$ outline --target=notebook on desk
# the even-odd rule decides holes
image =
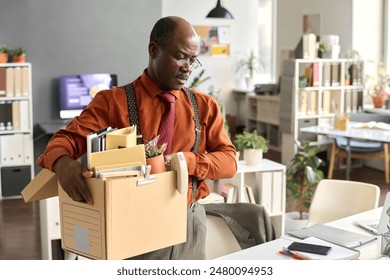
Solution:
[[[343,246],[351,248],[355,248],[367,243],[377,238],[374,236],[369,236],[341,229],[326,225],[320,224],[316,224],[311,226],[301,229],[289,232],[287,234],[297,238],[304,239],[310,237],[316,237],[324,240],[330,242]]]
[[[368,220],[357,220],[353,223],[375,234],[379,235],[384,233],[388,231],[390,231],[390,192],[387,192],[383,208],[380,219]]]

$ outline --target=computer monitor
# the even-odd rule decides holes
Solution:
[[[99,73],[101,74],[90,74],[68,75],[59,77],[59,83],[60,117],[62,119],[70,119],[79,115],[84,108],[85,108],[99,90],[109,89],[113,86],[117,86],[117,74]]]

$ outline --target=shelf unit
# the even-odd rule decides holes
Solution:
[[[255,198],[257,203],[264,206],[272,220],[275,230],[277,238],[284,234],[284,220],[286,200],[286,169],[285,165],[266,159],[262,159],[261,164],[254,166],[246,165],[244,161],[239,161],[236,175],[230,179],[223,179],[214,181],[213,191],[217,193],[221,193],[221,185],[229,183],[238,187],[238,202],[245,202],[244,198],[245,186],[246,184],[252,186]]]
[[[269,141],[269,148],[276,151],[280,151],[281,138],[281,134],[279,130],[279,119],[280,97],[279,95],[257,95],[253,94],[247,94],[246,99],[247,110],[246,119],[246,128],[250,131],[255,130]]]
[[[294,143],[295,139],[305,139],[311,141],[312,145],[318,145],[330,143],[327,137],[301,133],[300,128],[304,127],[329,123],[333,122],[337,114],[341,114],[362,111],[363,107],[362,65],[351,59],[291,59],[284,62],[280,86],[280,97],[283,101],[280,105],[280,122],[279,126],[281,133],[281,142],[282,162],[287,163],[293,156],[296,151],[296,147]]]
[[[34,175],[33,135],[32,130],[32,102],[31,63],[5,63],[0,65],[0,199],[5,198],[19,198],[21,190],[30,182]]]

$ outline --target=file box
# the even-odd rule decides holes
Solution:
[[[121,176],[117,177],[110,177],[105,180],[95,178],[85,179],[93,199],[93,205],[74,201],[64,192],[58,183],[55,173],[43,168],[21,193],[26,203],[59,195],[60,206],[61,240],[63,249],[91,259],[104,260],[112,260],[123,259],[184,242],[186,241],[187,197],[187,192],[179,192],[177,188],[178,178],[177,180],[178,171],[173,170],[157,174],[147,178],[142,176],[132,177]]]

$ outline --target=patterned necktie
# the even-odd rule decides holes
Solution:
[[[164,143],[167,143],[167,147],[164,153],[164,155],[166,155],[170,154],[172,142],[173,131],[175,112],[175,96],[169,92],[165,92],[161,94],[158,96],[162,99],[166,106],[166,110],[163,116],[160,124],[158,145],[160,145]]]

